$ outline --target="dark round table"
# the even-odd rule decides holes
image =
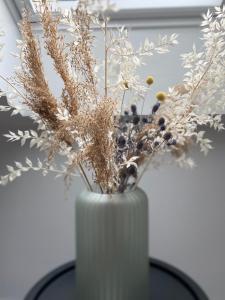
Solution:
[[[187,275],[170,265],[155,259],[150,259],[150,278],[151,292],[150,299],[153,300],[210,300],[209,299],[198,285],[190,278]],[[74,261],[58,268],[46,276],[38,283],[34,287],[25,298],[25,300],[75,300],[74,292],[76,287],[75,282],[76,273],[75,271],[76,267]]]

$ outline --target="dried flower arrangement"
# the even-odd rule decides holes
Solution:
[[[17,70],[13,79],[0,78],[7,81],[12,92],[8,97],[10,101],[7,106],[0,106],[0,111],[11,111],[15,115],[25,108],[29,111],[29,115],[37,125],[37,130],[10,132],[5,135],[9,141],[21,141],[22,146],[27,142],[46,153],[46,159],[33,164],[27,157],[24,165],[18,162],[13,166],[7,166],[9,174],[0,177],[0,182],[3,186],[28,170],[42,171],[44,175],[51,171],[56,172],[58,177],[64,175],[67,181],[79,172],[88,188],[93,191],[95,183],[102,193],[124,192],[137,186],[148,167],[164,154],[168,153],[182,166],[186,165],[193,166],[193,161],[188,156],[188,151],[193,144],[199,144],[201,151],[206,154],[212,146],[204,131],[199,131],[199,125],[206,125],[218,130],[224,129],[219,114],[215,115],[214,111],[222,111],[225,107],[224,95],[225,85],[224,67],[225,49],[225,8],[216,7],[214,12],[209,11],[203,16],[202,29],[203,50],[199,53],[194,46],[190,53],[182,55],[184,68],[187,69],[182,84],[169,88],[167,93],[157,92],[155,104],[146,116],[137,111],[136,101],[142,101],[142,111],[147,92],[155,79],[150,75],[144,82],[138,74],[139,68],[145,63],[145,59],[156,53],[162,54],[168,52],[170,48],[177,44],[177,35],[161,37],[157,44],[146,40],[137,51],[129,41],[128,32],[125,28],[110,29],[108,11],[115,8],[108,1],[80,0],[75,9],[55,14],[46,0],[41,0],[38,8],[43,31],[44,46],[53,63],[56,72],[64,83],[59,99],[53,94],[46,79],[42,62],[40,46],[33,32],[28,12],[25,10],[20,27],[22,39],[19,43],[21,67]],[[104,89],[100,88],[97,62],[92,53],[94,37],[91,29],[92,25],[100,27],[104,36]],[[57,29],[61,23],[67,26],[67,30],[72,37],[71,42],[66,42],[64,34]],[[63,167],[57,167],[56,158],[59,154],[65,158]],[[133,100],[128,110],[128,98]],[[15,100],[19,97],[21,105]]]

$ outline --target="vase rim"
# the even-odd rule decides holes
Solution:
[[[127,195],[133,193],[135,193],[137,191],[142,191],[142,190],[139,186],[135,187],[135,189],[125,190],[127,191],[121,192],[107,193],[103,193],[93,190],[95,191],[87,190],[89,189],[84,189],[83,192],[89,193],[89,194],[109,197],[112,196],[118,196]]]

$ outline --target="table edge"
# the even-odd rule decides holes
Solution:
[[[168,263],[166,263],[158,259],[150,258],[149,260],[149,264],[156,268],[160,269],[174,277],[184,285],[192,294],[197,300],[209,300],[202,288],[190,277],[182,271]],[[23,300],[38,300],[38,298],[48,285],[59,277],[66,272],[68,272],[74,269],[76,265],[75,260],[58,267],[50,272],[37,282],[34,286],[28,293]]]

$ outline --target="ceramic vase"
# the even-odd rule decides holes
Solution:
[[[149,299],[149,269],[148,246],[148,199],[145,193],[141,189],[137,188],[136,190],[123,193],[113,194],[102,194],[86,191],[82,192],[76,199],[76,260],[76,300],[145,300]]]

